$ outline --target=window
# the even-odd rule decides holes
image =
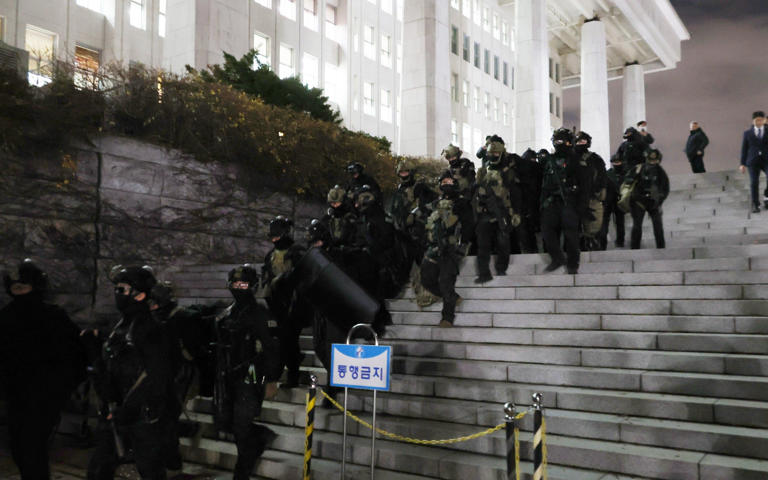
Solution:
[[[459,34],[458,29],[456,26],[452,26],[451,29],[451,52],[454,54],[458,55],[458,38]]]
[[[482,19],[482,23],[484,30],[490,32],[490,11],[488,7],[483,7]]]
[[[365,114],[370,115],[375,115],[374,91],[374,86],[372,82],[364,82],[363,101],[363,110]]]
[[[451,77],[451,97],[454,102],[458,102],[459,100],[458,87],[458,74],[453,73]]]
[[[282,78],[286,78],[295,76],[295,70],[294,49],[286,45],[281,44],[279,54],[279,76]]]
[[[129,9],[129,19],[130,25],[136,28],[144,30],[146,28],[145,9],[144,0],[130,0]]]
[[[457,119],[451,119],[451,144],[456,145],[460,144],[459,143],[458,138],[458,124],[456,120]]]
[[[554,97],[552,93],[550,93],[549,96],[549,108],[550,114],[554,114]]]
[[[509,83],[508,71],[509,67],[508,62],[503,62],[503,83],[506,87]]]
[[[509,46],[510,42],[510,32],[509,25],[506,21],[502,21],[501,26],[501,38],[503,45],[508,46]]]
[[[398,43],[397,45],[396,56],[396,67],[397,73],[401,73],[402,65],[403,61],[402,56],[402,43]]]
[[[493,118],[495,122],[499,122],[500,118],[500,112],[499,107],[500,101],[498,97],[494,97],[493,106]]]
[[[499,69],[500,71],[500,65],[499,56],[494,56],[494,62],[493,66],[494,70],[494,79],[499,80],[500,76]]]
[[[486,74],[490,74],[490,52],[487,48],[484,51],[484,70]]]
[[[477,150],[484,145],[484,140],[480,129],[479,128],[475,128],[473,132],[473,145],[471,149],[469,150],[473,151]]]
[[[481,26],[481,13],[480,0],[474,0],[473,19],[475,24],[479,26],[480,24]]]
[[[303,6],[304,10],[303,22],[304,26],[312,30],[317,31],[318,27],[317,4],[317,0],[303,0],[304,4]]]
[[[504,102],[502,106],[503,125],[508,127],[509,123],[509,112],[508,103]]]
[[[368,58],[372,60],[376,59],[375,43],[374,36],[374,27],[367,24],[364,28],[363,49],[364,55]]]
[[[469,81],[465,80],[466,81],[463,81],[462,93],[463,99],[463,106],[465,107],[469,107],[470,105],[470,85]]]
[[[480,68],[480,46],[478,42],[474,42],[474,65],[476,68]]]
[[[462,52],[463,60],[469,62],[470,60],[470,36],[465,34],[463,38],[463,50]]]
[[[76,44],[75,51],[75,63],[74,82],[76,86],[83,88],[88,88],[95,89],[97,86],[97,75],[100,63],[100,52],[96,50],[90,49]]]
[[[500,24],[499,17],[498,15],[494,13],[493,15],[492,22],[492,26],[493,34],[494,38],[498,40],[501,38],[500,33]]]
[[[556,115],[559,119],[561,116],[561,99],[558,95],[558,97],[556,97]]]
[[[330,63],[326,62],[325,64],[324,83],[324,93],[333,101],[338,101],[343,95],[342,87],[344,83],[344,78],[340,73],[338,67]]]
[[[104,14],[105,12],[105,6],[103,0],[77,0],[77,5],[81,6],[88,9]]]
[[[554,63],[552,59],[553,58],[549,58],[549,78],[553,79],[554,77]]]
[[[462,0],[462,12],[465,17],[470,18],[471,16],[471,9],[470,0]]]
[[[5,23],[5,17],[1,16],[0,17],[0,41],[4,41]]]
[[[266,8],[272,9],[272,0],[254,0],[256,3]]]
[[[325,20],[328,23],[333,24],[331,25],[336,25],[337,21],[337,7],[330,5],[326,5]]]
[[[280,14],[289,19],[295,21],[296,19],[296,5],[295,0],[279,0],[279,8]]]
[[[27,25],[25,37],[25,49],[29,52],[28,79],[30,85],[41,86],[50,83],[52,74],[53,62],[55,55],[56,35],[51,32],[46,31],[30,25]]]
[[[389,90],[382,89],[380,96],[380,119],[391,124],[392,121],[391,95],[391,91]]]
[[[397,15],[397,19],[401,21],[403,20],[404,10],[404,0],[396,0]],[[399,112],[397,117],[399,118]]]
[[[258,62],[255,62],[254,68],[258,68],[259,63],[264,65],[271,66],[271,57],[270,38],[260,33],[256,32],[254,35],[254,48],[257,52],[255,59]]]
[[[383,66],[390,67],[392,66],[392,51],[391,53],[392,43],[391,36],[387,35],[381,35],[381,63]]]
[[[309,88],[319,88],[319,63],[318,58],[308,53],[304,53],[302,59],[302,80]]]
[[[457,10],[459,10],[460,6],[460,0],[451,0],[451,7]]]
[[[381,9],[383,12],[391,14],[392,12],[392,1],[394,0],[381,0]]]
[[[511,66],[510,69],[510,87],[514,89],[514,84],[515,86],[514,79],[514,72],[515,74],[514,66]]]
[[[158,33],[160,37],[166,37],[166,24],[167,4],[167,0],[159,0],[158,15]]]
[[[466,123],[462,123],[462,130],[463,150],[467,151],[471,151],[472,149],[471,141],[472,133],[470,125]]]
[[[481,95],[480,88],[475,86],[474,95],[475,110],[476,114],[481,112]]]
[[[559,85],[560,81],[560,64],[558,63],[556,63],[555,68],[555,80]]]
[[[484,117],[490,119],[490,107],[491,109],[490,100],[490,93],[486,91],[484,94]]]

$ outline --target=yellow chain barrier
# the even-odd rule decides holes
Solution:
[[[386,431],[380,428],[376,428],[376,432],[383,436],[393,439],[409,443],[424,445],[441,445],[458,443],[471,440],[497,432],[506,426],[506,421],[481,432],[456,438],[437,440],[425,440],[408,437]],[[344,407],[331,397],[325,391],[318,389],[323,396],[340,411],[344,413]],[[347,410],[346,414],[355,421],[369,429],[373,428],[371,424],[358,417]],[[527,410],[520,413],[515,416],[515,420],[521,419],[531,411]]]

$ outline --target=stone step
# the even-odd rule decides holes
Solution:
[[[565,288],[561,287],[538,286],[534,287],[501,287],[485,286],[457,287],[458,294],[465,300],[510,300],[565,299],[602,299],[606,300],[619,299],[695,299],[699,298],[716,299],[739,299],[744,298],[744,292],[741,286],[735,285],[668,286],[643,286],[639,288],[633,284],[629,286],[577,286]],[[415,295],[412,289],[406,289],[400,299],[414,299]],[[751,298],[760,295],[760,290],[750,290]]]

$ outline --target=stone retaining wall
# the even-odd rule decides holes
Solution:
[[[21,258],[30,257],[41,263],[51,277],[53,300],[63,305],[78,322],[89,323],[114,315],[112,287],[106,275],[114,264],[149,264],[155,268],[158,277],[171,279],[188,265],[229,264],[261,260],[268,249],[267,232],[268,222],[277,214],[290,215],[299,227],[307,225],[310,218],[323,214],[323,205],[308,203],[281,193],[246,191],[236,180],[238,171],[236,166],[199,162],[176,151],[122,137],[103,137],[93,146],[81,146],[71,159],[57,155],[32,158],[0,156],[0,268],[14,267]],[[4,291],[0,295],[0,304],[5,304],[8,298]]]

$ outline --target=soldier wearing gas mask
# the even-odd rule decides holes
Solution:
[[[178,412],[174,392],[172,361],[168,340],[163,327],[151,317],[148,299],[150,292],[157,282],[150,267],[116,266],[110,274],[110,279],[115,285],[115,303],[122,316],[102,345],[102,353],[95,365],[95,387],[102,403],[99,432],[96,447],[89,462],[88,480],[112,480],[119,464],[125,460],[123,448],[132,449],[137,469],[142,479],[166,479],[165,458],[169,424],[175,421],[173,413]]]
[[[579,158],[573,151],[574,138],[571,131],[561,127],[553,133],[552,139],[555,151],[544,159],[542,164],[543,172],[541,206],[542,204],[541,227],[545,247],[551,258],[551,263],[545,268],[545,272],[551,272],[566,264],[568,273],[573,274],[577,273],[580,259],[579,240],[579,229],[581,221],[592,218],[589,203],[591,188],[589,180],[589,169],[585,161]],[[567,261],[560,242],[561,233],[565,238]]]
[[[668,176],[661,166],[662,154],[658,149],[649,149],[645,155],[646,159],[644,164],[638,165],[627,173],[624,182],[624,186],[630,186],[634,184],[631,195],[630,210],[633,220],[631,236],[631,249],[639,249],[641,244],[642,230],[642,222],[647,211],[652,221],[655,240],[657,248],[665,248],[665,244],[661,206],[669,193],[670,189]]]
[[[79,340],[79,330],[60,307],[45,302],[44,297],[48,286],[47,275],[28,258],[19,265],[17,270],[4,274],[5,291],[12,297],[12,301],[0,310],[0,394],[7,403],[7,416],[11,455],[20,472],[22,480],[44,480],[50,478],[48,454],[49,439],[59,421],[60,413],[75,387],[85,378],[86,358],[85,351]]]
[[[307,250],[294,242],[291,232],[293,222],[280,214],[269,223],[269,236],[274,248],[266,254],[262,270],[262,281],[265,288],[265,298],[278,323],[278,336],[280,344],[281,363],[288,369],[285,387],[292,388],[298,385],[300,364],[303,359],[299,344],[299,339],[302,328],[311,324],[311,314],[308,310],[308,306],[295,294],[295,281],[292,270]]]
[[[614,240],[616,247],[624,247],[625,239],[625,212],[618,207],[618,202],[620,194],[620,188],[624,181],[625,171],[621,158],[618,154],[614,154],[611,158],[611,167],[607,172],[607,190],[602,228],[600,233],[602,248],[604,251],[607,247],[607,236],[610,224],[611,218],[614,218],[616,236]]]
[[[499,142],[492,142],[488,147],[486,156],[487,166],[482,168],[478,174],[475,198],[477,253],[477,266],[478,276],[474,282],[480,284],[491,280],[490,262],[491,250],[495,243],[496,249],[495,271],[497,275],[506,275],[510,254],[510,232],[521,223],[520,211],[521,195],[518,178],[505,154],[505,146]]]
[[[364,166],[359,163],[352,163],[347,166],[347,171],[349,179],[346,185],[346,194],[348,199],[353,201],[360,190],[364,185],[368,185],[370,190],[375,196],[377,202],[381,204],[382,200],[382,193],[379,185],[374,178],[364,172]]]
[[[228,288],[235,301],[215,318],[216,378],[214,388],[214,421],[218,430],[234,434],[237,450],[237,459],[232,480],[248,480],[257,460],[275,437],[274,432],[265,426],[252,423],[260,415],[263,401],[277,394],[277,382],[282,372],[282,365],[279,359],[279,345],[269,333],[268,322],[270,318],[269,310],[257,302],[254,294],[259,284],[258,272],[248,263],[230,270],[228,277]]]
[[[439,326],[444,327],[452,327],[455,317],[455,308],[462,298],[455,292],[455,283],[459,272],[460,262],[466,254],[466,245],[462,243],[462,226],[461,219],[456,210],[456,200],[460,195],[458,183],[452,176],[450,171],[446,171],[441,176],[439,181],[441,196],[436,202],[427,222],[426,230],[427,234],[427,249],[421,265],[421,283],[430,293],[443,298],[442,318]]]
[[[441,153],[449,163],[451,175],[458,186],[458,192],[454,202],[456,211],[461,220],[462,226],[462,243],[469,245],[475,243],[475,221],[474,209],[472,205],[476,183],[476,173],[474,164],[468,159],[462,157],[462,152],[457,146],[449,145]]]
[[[596,153],[590,151],[592,139],[588,133],[581,131],[576,134],[574,149],[580,160],[586,162],[589,170],[591,188],[589,203],[592,219],[585,219],[582,226],[581,249],[585,251],[601,250],[600,233],[602,229],[604,205],[606,199],[608,178],[606,172],[604,160]]]

